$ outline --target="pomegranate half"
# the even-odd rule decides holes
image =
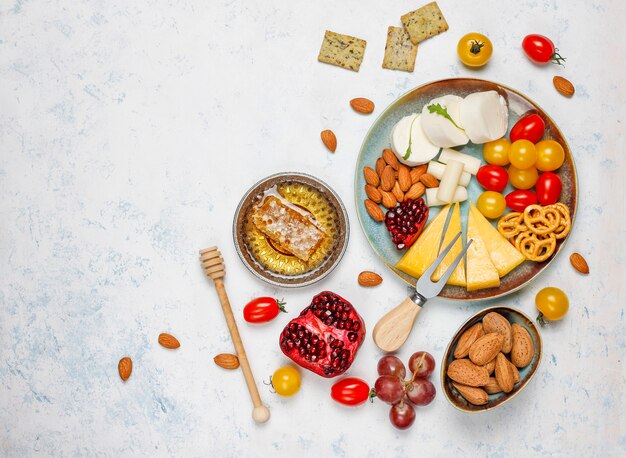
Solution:
[[[280,335],[280,347],[284,354],[300,366],[326,378],[330,378],[343,374],[351,365],[365,337],[366,332],[364,322],[351,304],[340,296],[332,292],[324,291],[315,296],[310,305],[303,309],[299,316],[289,322]]]

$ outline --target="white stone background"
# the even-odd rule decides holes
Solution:
[[[0,456],[371,456],[624,456],[626,452],[624,341],[625,261],[624,149],[625,89],[624,1],[618,0],[439,1],[451,30],[420,45],[414,74],[381,69],[387,25],[399,25],[400,15],[422,5],[414,1],[278,1],[173,0],[93,1],[0,0]],[[441,392],[438,373],[432,378],[440,393],[431,405],[418,411],[415,426],[404,433],[394,430],[387,419],[388,407],[379,402],[351,410],[335,404],[328,395],[332,382],[304,372],[302,390],[290,400],[277,397],[261,382],[287,361],[276,344],[281,328],[322,289],[331,289],[352,300],[369,325],[405,295],[405,285],[386,270],[369,247],[356,220],[352,178],[361,141],[376,116],[356,116],[347,103],[352,97],[367,96],[377,103],[377,113],[406,91],[427,81],[456,76],[478,77],[497,81],[524,92],[550,113],[568,139],[579,172],[580,208],[567,248],[538,281],[500,302],[534,315],[534,294],[545,285],[559,286],[569,294],[572,309],[563,321],[543,329],[544,357],[536,377],[520,395],[495,411],[471,416],[452,409]],[[352,226],[349,248],[340,266],[323,282],[300,290],[279,290],[254,279],[237,258],[232,242],[231,218],[241,195],[258,179],[278,171],[306,171],[327,181],[345,201]],[[219,370],[211,360],[216,353],[233,351],[215,293],[198,266],[197,249],[214,244],[222,249],[228,270],[227,286],[262,396],[273,412],[270,422],[260,427],[251,421],[251,406],[241,373]],[[431,302],[399,356],[406,359],[414,350],[429,350],[439,361],[455,328],[486,304]],[[358,74],[316,62],[325,28],[368,40],[364,62]],[[487,68],[471,72],[457,61],[456,42],[465,32],[484,31],[494,41],[495,53]],[[566,68],[534,66],[519,48],[524,35],[536,32],[551,36],[568,59]],[[240,317],[243,304],[256,295],[285,296],[290,313],[263,327],[247,326]],[[374,383],[378,351],[369,336],[349,373]],[[356,285],[356,274],[365,267],[384,273],[384,285],[368,291]],[[569,101],[556,93],[551,83],[555,73],[575,82],[577,94]],[[575,273],[566,258],[573,249],[586,255],[592,272],[588,278]],[[318,133],[328,127],[336,132],[340,143],[335,154],[325,152]],[[160,348],[155,338],[165,330],[179,337],[183,347],[173,352]],[[134,358],[134,372],[126,384],[117,377],[117,361],[126,354]]]

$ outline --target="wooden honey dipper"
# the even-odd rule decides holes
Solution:
[[[266,422],[270,416],[270,410],[263,404],[254,379],[247,357],[243,343],[237,327],[227,294],[224,285],[223,280],[225,273],[224,261],[217,247],[213,246],[199,251],[202,266],[208,278],[213,280],[231,336],[240,364],[254,407],[252,415],[255,422],[260,423]]]

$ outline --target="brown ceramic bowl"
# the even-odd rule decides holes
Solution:
[[[261,180],[246,192],[236,210],[233,223],[233,233],[235,246],[240,258],[246,267],[257,277],[273,285],[283,287],[302,287],[317,282],[329,274],[340,261],[347,247],[349,236],[349,226],[348,217],[344,206],[338,195],[326,184],[313,176],[301,173],[279,173]],[[293,204],[299,206],[312,214],[327,234],[327,238],[307,263],[288,253],[279,249],[252,224],[250,214],[255,204],[261,200],[264,192],[272,189],[276,190]]]
[[[415,285],[417,279],[394,267],[404,253],[397,250],[383,224],[377,223],[368,215],[363,203],[367,196],[364,190],[363,166],[373,167],[382,150],[389,147],[391,132],[395,124],[403,117],[415,112],[420,112],[423,106],[433,99],[448,94],[454,94],[462,97],[474,92],[494,90],[503,96],[507,101],[509,109],[509,130],[520,117],[537,112],[545,122],[545,131],[543,139],[551,139],[560,143],[564,148],[565,162],[556,172],[561,179],[563,186],[560,201],[569,207],[573,229],[576,214],[578,189],[574,160],[564,136],[550,116],[534,102],[516,90],[495,82],[471,78],[454,78],[431,82],[418,87],[406,93],[386,108],[375,121],[364,139],[356,165],[355,178],[355,195],[357,214],[366,238],[377,255],[390,269],[409,284]],[[440,294],[443,298],[462,301],[472,301],[498,298],[518,290],[537,277],[559,254],[567,238],[559,240],[554,254],[544,262],[524,262],[503,278],[499,287],[468,292],[464,287],[446,285]],[[484,190],[478,183],[476,179],[472,179],[468,187],[469,199],[474,202]],[[469,143],[460,151],[483,159],[482,152],[483,145]],[[466,217],[469,204],[466,200],[461,205],[462,226],[466,227]],[[430,219],[434,218],[439,210],[434,206],[430,212]],[[514,189],[509,184],[503,193],[507,194]]]
[[[441,381],[446,398],[452,405],[463,412],[474,413],[493,409],[509,401],[527,385],[534,375],[540,363],[542,355],[542,340],[535,323],[528,317],[518,310],[509,307],[495,306],[480,311],[467,320],[457,331],[446,349],[441,365]],[[497,312],[506,318],[511,324],[517,323],[526,328],[532,338],[534,346],[534,354],[532,360],[526,367],[519,369],[520,380],[510,393],[500,393],[489,395],[489,400],[487,404],[479,406],[474,405],[465,400],[462,396],[454,387],[451,380],[446,375],[449,364],[454,360],[454,352],[460,336],[469,328],[479,322],[488,312]]]

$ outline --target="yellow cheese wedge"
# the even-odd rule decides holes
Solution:
[[[491,260],[497,270],[500,277],[504,277],[506,275],[525,260],[524,256],[505,238],[499,232],[478,210],[470,201],[470,212],[473,216],[480,235],[485,244]]]
[[[441,248],[444,249],[461,230],[460,204],[456,203],[454,207],[444,239]],[[442,261],[440,265],[433,275],[433,280],[438,281],[451,265],[463,248],[462,238],[459,238],[450,251]],[[457,266],[448,280],[447,284],[459,286],[466,286],[465,269],[463,259]]]
[[[466,270],[467,291],[473,291],[488,288],[496,287],[500,285],[500,280],[498,272],[491,261],[490,257],[480,233],[475,219],[471,210],[468,214],[467,235],[467,243],[471,238],[473,241],[466,253]]]
[[[436,216],[424,229],[420,236],[409,249],[396,265],[396,268],[416,278],[420,277],[432,263],[436,259],[443,230],[448,213],[450,209],[450,204],[442,209]]]

